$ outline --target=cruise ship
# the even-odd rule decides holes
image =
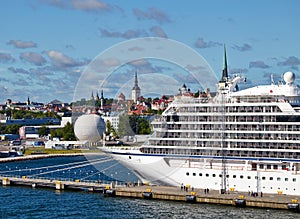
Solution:
[[[207,90],[196,97],[186,92],[177,96],[160,117],[152,122],[153,132],[148,141],[139,147],[106,147],[104,150],[135,173],[142,182],[151,184],[177,186],[185,185],[189,187],[218,190],[222,193],[233,191],[297,195],[300,195],[300,87],[295,84],[295,75],[292,71],[284,73],[281,81],[275,83],[272,78],[270,85],[260,85],[240,90],[238,84],[245,81],[245,77],[236,75],[230,78],[227,69],[226,50],[221,80],[217,83],[217,90],[214,95]]]

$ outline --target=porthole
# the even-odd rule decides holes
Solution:
[[[193,176],[196,176],[196,173],[193,173]]]
[[[186,172],[186,175],[189,176],[189,172]]]

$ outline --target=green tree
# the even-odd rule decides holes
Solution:
[[[150,134],[151,130],[150,125],[147,119],[139,117],[137,120],[138,132],[138,134]]]
[[[65,127],[54,130],[51,130],[50,133],[52,138],[54,137],[58,137],[58,138],[69,141],[76,140],[76,139],[73,126],[68,122],[65,126]]]
[[[14,125],[9,125],[5,127],[5,133],[8,134],[19,134],[19,129],[21,126],[22,125],[12,124]]]
[[[109,135],[112,131],[112,126],[110,121],[108,119],[106,122],[106,135]]]
[[[50,133],[50,129],[48,127],[44,126],[43,126],[39,128],[38,131],[39,136],[46,136]]]
[[[68,140],[73,141],[71,140],[76,140],[76,139],[73,126],[72,124],[68,122],[64,127],[62,131],[63,131],[63,138],[64,140]]]
[[[5,134],[5,128],[6,130],[5,124],[2,124],[1,122],[0,127],[0,132],[1,134]]]
[[[120,113],[119,118],[118,135],[121,137],[128,135],[130,136],[134,135],[134,133],[130,125],[129,120],[129,116],[125,114],[121,114]]]

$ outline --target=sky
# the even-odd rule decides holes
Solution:
[[[300,19],[299,14],[300,2],[296,0],[253,0],[249,1],[233,0],[192,0],[188,1],[154,0],[150,1],[98,0],[2,0],[0,10],[0,105],[10,98],[14,102],[25,102],[28,97],[33,101],[46,103],[56,99],[66,103],[82,98],[89,99],[92,93],[95,95],[103,90],[105,97],[116,97],[121,91],[130,99],[130,90],[133,86],[134,74],[138,73],[139,84],[143,96],[176,94],[178,87],[185,83],[193,92],[207,85],[207,81],[213,78],[212,83],[221,77],[223,63],[224,45],[226,46],[228,66],[230,75],[238,73],[247,76],[247,86],[271,83],[271,73],[276,81],[281,80],[282,74],[287,71],[293,71],[296,76],[296,83],[300,81],[300,47]],[[144,40],[154,36],[156,40]],[[198,74],[201,68],[203,73]]]

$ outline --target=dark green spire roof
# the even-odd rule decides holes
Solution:
[[[226,49],[225,44],[224,47],[224,60],[223,67],[222,76],[222,80],[225,81],[226,79],[227,77],[228,79],[228,73],[227,64]]]

